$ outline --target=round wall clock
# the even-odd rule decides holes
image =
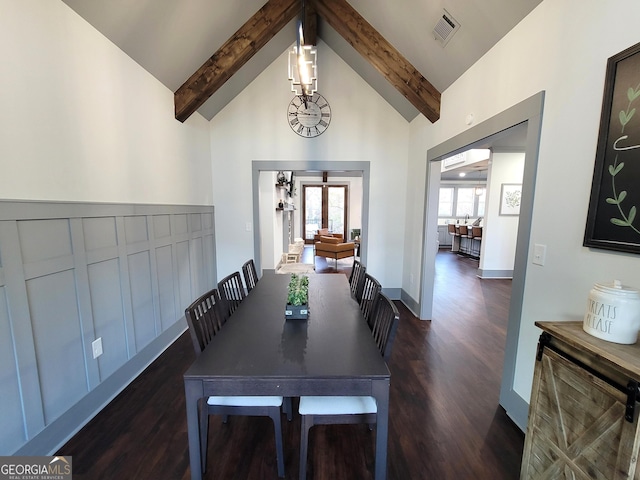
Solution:
[[[321,134],[328,128],[331,118],[331,110],[329,104],[323,96],[317,93],[310,96],[295,96],[289,104],[287,115],[289,124],[293,131],[303,137],[315,137]]]

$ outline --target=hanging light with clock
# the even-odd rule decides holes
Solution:
[[[291,89],[297,95],[306,96],[310,96],[317,91],[317,50],[315,46],[311,45],[305,45],[304,37],[303,18],[305,18],[305,4],[302,0],[302,13],[297,25],[297,36],[296,43],[289,52],[288,77],[291,83]]]

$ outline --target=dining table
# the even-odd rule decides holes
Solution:
[[[198,413],[198,400],[213,395],[276,395],[285,397],[341,395],[373,396],[377,403],[375,479],[386,479],[390,373],[356,301],[351,295],[347,277],[342,274],[309,274],[309,286],[308,319],[285,319],[287,292],[290,275],[266,271],[219,332],[184,374],[191,479],[202,479]]]

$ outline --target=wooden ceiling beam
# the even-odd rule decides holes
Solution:
[[[306,45],[317,45],[317,15],[314,3],[310,1],[306,1],[308,2],[303,2],[303,37]]]
[[[301,7],[300,0],[270,0],[247,21],[237,32],[224,43],[212,57],[208,60],[174,93],[175,117],[178,121],[183,122],[201,106],[234,74],[257,52],[289,22],[299,14]]]
[[[321,17],[376,69],[419,111],[432,122],[438,121],[440,114],[440,93],[420,72],[354,9],[344,0],[307,0],[308,3],[315,4],[317,14]]]

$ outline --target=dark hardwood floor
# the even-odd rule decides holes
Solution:
[[[401,320],[389,366],[391,373],[388,479],[518,479],[524,436],[498,405],[498,401],[511,282],[507,280],[481,280],[475,277],[476,261],[443,251],[437,255],[435,300],[433,322],[420,321],[398,302]],[[59,454],[73,456],[74,479],[190,479],[182,375],[195,357],[189,336],[186,332],[99,414],[59,450]],[[207,479],[254,479],[277,478],[273,426],[269,419],[254,417],[231,417],[225,425],[219,418],[211,417]],[[374,433],[365,425],[314,426],[310,435],[308,478],[328,480],[374,478]],[[298,478],[300,422],[297,414],[292,422],[283,421],[286,478]],[[316,266],[316,272],[335,270],[331,260],[328,265]]]

